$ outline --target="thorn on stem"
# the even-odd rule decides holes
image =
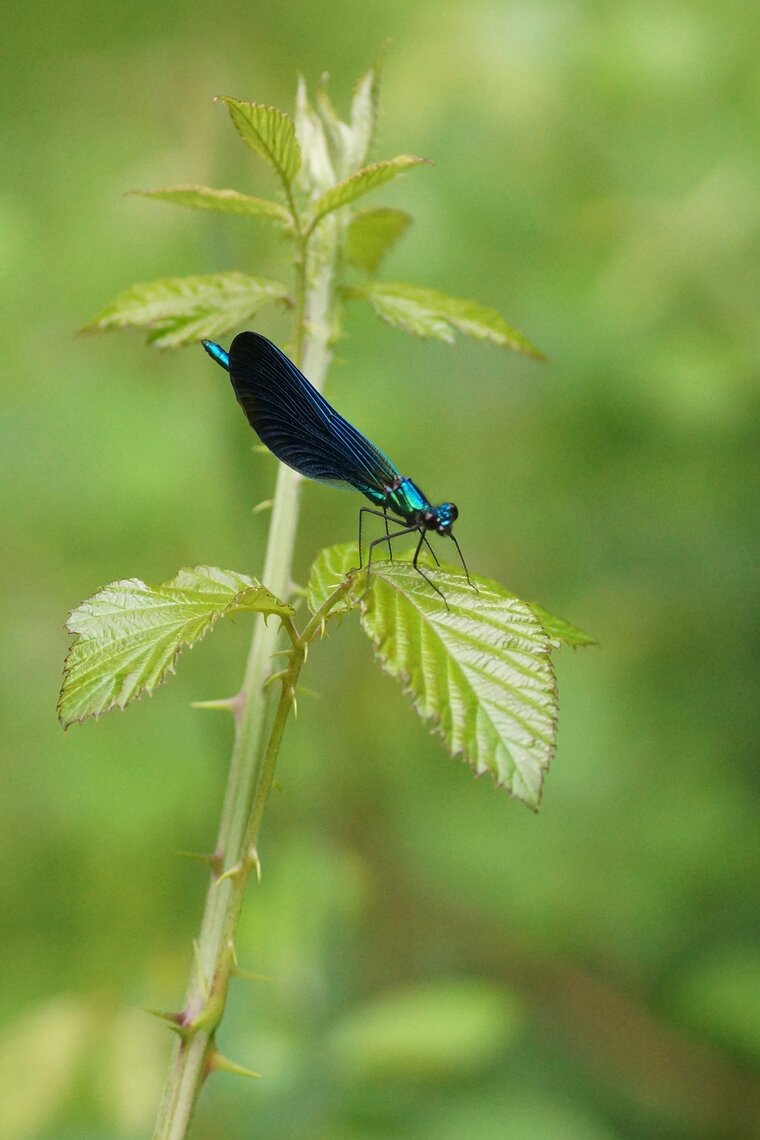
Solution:
[[[260,1079],[262,1074],[247,1068],[232,1061],[220,1053],[215,1047],[209,1052],[206,1063],[206,1074],[217,1071],[226,1071],[237,1075]]]
[[[144,1007],[144,1012],[152,1016],[169,1023],[171,1029],[179,1030],[183,1025],[184,1017],[183,1012],[165,1011]]]
[[[190,707],[203,710],[218,710],[231,712],[236,719],[238,718],[242,709],[242,695],[238,694],[228,698],[192,702]]]
[[[257,849],[254,845],[249,851],[247,857],[248,866],[255,871],[257,879],[260,883],[262,878],[261,865]]]
[[[219,875],[216,881],[217,886],[227,879],[234,879],[240,876],[243,870],[243,865],[239,862],[232,866],[226,871]]]
[[[222,856],[221,852],[207,853],[198,853],[183,851],[178,851],[177,854],[181,857],[207,865],[213,874],[214,878],[218,878],[221,872],[222,862]]]

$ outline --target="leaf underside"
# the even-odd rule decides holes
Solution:
[[[140,190],[129,192],[133,195],[162,201],[193,209],[201,209],[247,216],[259,216],[269,218],[287,225],[292,223],[290,212],[280,203],[243,194],[232,189],[215,189],[200,185],[178,185],[149,191]]]
[[[448,607],[405,557],[373,563],[370,588],[365,597],[366,571],[357,572],[355,587],[330,618],[359,605],[362,626],[371,639],[382,667],[401,683],[421,718],[430,722],[452,756],[462,756],[478,775],[490,772],[496,783],[534,809],[539,805],[543,780],[556,745],[557,693],[550,653],[557,639],[580,645],[591,641],[573,627],[541,610],[541,618],[529,605],[490,580],[473,577],[479,592],[472,590],[461,572],[424,566],[446,598]],[[308,589],[308,606],[314,613],[349,572],[357,569],[359,560],[355,543],[324,549],[314,563]]]
[[[296,106],[296,128],[304,160],[300,176],[306,193],[313,196],[316,191],[323,193],[365,165],[376,129],[379,91],[379,62],[358,80],[354,92],[349,121],[345,122],[341,120],[327,92],[327,74],[323,76],[316,89],[314,109],[310,104],[303,79],[299,79]]]
[[[517,351],[536,359],[544,359],[543,355],[525,336],[509,325],[496,310],[465,299],[452,297],[438,290],[401,283],[370,282],[360,286],[350,286],[344,291],[346,296],[364,299],[369,302],[376,314],[388,323],[413,335],[453,344],[457,333]]]
[[[151,330],[148,339],[158,348],[174,347],[195,342],[204,337],[214,338],[243,325],[267,303],[287,300],[287,288],[281,283],[233,271],[224,273],[168,278],[136,285],[124,291],[94,317],[84,331],[137,327]]]
[[[335,185],[340,173],[337,163],[341,161],[344,150],[344,133],[348,128],[333,115],[327,116],[313,108],[308,96],[305,80],[299,75],[296,95],[295,128],[303,159],[298,178],[299,185],[304,194],[311,197],[316,196]],[[324,102],[320,101],[321,110],[325,110]]]
[[[58,707],[59,717],[64,727],[115,707],[120,708],[161,684],[174,669],[180,651],[201,639],[222,616],[241,611],[290,616],[294,610],[280,601],[256,580],[240,573],[199,566],[179,571],[175,578],[159,585],[149,585],[137,578],[110,583],[74,610],[67,621],[67,630],[77,636],[67,655]]]

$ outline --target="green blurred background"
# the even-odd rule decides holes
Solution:
[[[215,632],[153,699],[62,734],[54,718],[68,609],[107,581],[131,575],[158,582],[194,562],[260,571],[267,518],[250,514],[274,480],[224,382],[200,351],[157,354],[138,335],[74,336],[98,308],[133,281],[233,268],[280,277],[286,252],[261,224],[122,197],[127,189],[196,181],[270,196],[272,176],[237,140],[216,93],[292,107],[297,70],[313,84],[327,68],[337,106],[389,36],[377,158],[407,151],[436,159],[372,199],[410,208],[417,222],[385,267],[384,277],[430,285],[498,307],[552,358],[543,367],[478,344],[438,345],[410,340],[361,311],[350,311],[329,386],[333,399],[433,495],[459,503],[459,537],[471,566],[594,633],[600,647],[560,659],[560,746],[537,817],[441,753],[349,620],[313,651],[304,682],[320,691],[289,730],[261,844],[264,878],[247,899],[240,961],[270,980],[234,985],[220,1048],[267,1076],[259,1083],[219,1075],[204,1092],[193,1135],[199,1140],[386,1140],[691,1138],[755,1136],[760,1118],[760,951],[757,940],[757,612],[755,527],[760,271],[758,14],[752,0],[585,3],[548,0],[203,4],[170,0],[56,4],[17,6],[4,29],[0,281],[4,358],[0,427],[4,650],[0,667],[2,733],[0,1135],[6,1140],[128,1140],[149,1134],[171,1039],[142,1009],[180,1003],[206,884],[203,872],[175,854],[212,845],[232,734],[226,718],[187,705],[236,690],[251,629],[245,619]],[[302,580],[317,549],[355,536],[356,497],[307,486],[297,564]],[[283,340],[285,322],[265,315],[258,327]]]

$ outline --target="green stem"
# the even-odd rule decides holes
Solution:
[[[272,689],[264,688],[279,639],[279,630],[258,618],[237,706],[235,741],[217,840],[216,857],[221,873],[209,885],[194,967],[182,1012],[176,1019],[179,1036],[171,1060],[153,1140],[184,1140],[203,1081],[214,1065],[216,1030],[223,1016],[229,982],[235,963],[235,940],[245,889],[251,870],[259,865],[256,844],[287,717],[293,704],[295,684],[304,657],[296,638],[269,736],[265,733]],[[330,360],[335,272],[341,235],[337,224],[320,228],[318,249],[310,252],[300,231],[296,232],[296,278],[294,326],[295,357],[317,389],[323,386]],[[278,597],[288,597],[291,586],[291,572],[298,517],[300,476],[281,464],[278,474],[262,582]]]
[[[293,323],[294,331],[294,337],[293,358],[299,366],[303,366],[304,343],[306,334],[306,323],[305,316],[306,302],[308,241],[310,236],[303,234],[299,213],[290,187],[287,188],[287,195],[294,225],[294,240],[296,248],[295,268],[296,274]]]

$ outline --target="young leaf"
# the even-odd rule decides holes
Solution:
[[[431,160],[408,155],[400,155],[393,159],[377,163],[362,169],[337,184],[312,203],[308,221],[308,228],[312,229],[325,215],[355,200],[407,170],[415,166],[431,164]]]
[[[455,332],[517,351],[536,359],[545,359],[542,353],[520,333],[509,325],[497,311],[468,300],[452,297],[440,291],[412,285],[380,282],[373,282],[360,286],[350,286],[343,291],[346,296],[366,299],[383,320],[414,335],[454,343]]]
[[[412,217],[405,211],[391,208],[375,208],[356,213],[349,224],[347,238],[347,257],[352,264],[372,274],[376,272],[383,257],[404,234],[412,221]]]
[[[347,157],[351,167],[356,168],[366,161],[376,131],[380,85],[380,59],[358,80],[354,91],[351,109],[351,145]]]
[[[154,587],[136,579],[117,581],[103,588],[72,612],[66,624],[69,632],[78,636],[67,654],[58,711],[63,728],[116,707],[121,709],[144,693],[150,693],[174,670],[177,658],[183,647],[195,645],[222,616],[243,611],[292,616],[293,609],[273,596],[260,582],[241,573],[200,566],[181,570],[175,578]]]
[[[328,74],[323,74],[316,90],[315,103],[324,131],[333,166],[337,179],[341,179],[362,164],[362,160],[351,165],[350,159],[353,152],[353,133],[351,127],[341,120],[327,92]],[[337,180],[333,177],[333,184]]]
[[[226,103],[234,125],[248,146],[272,164],[285,186],[289,187],[299,170],[301,163],[301,155],[293,119],[278,108],[250,102],[240,101],[230,97],[219,97],[217,101]]]
[[[259,216],[268,218],[290,226],[293,220],[289,211],[279,203],[242,194],[234,190],[224,189],[214,189],[200,185],[178,185],[150,191],[137,190],[129,192],[134,195],[155,199],[190,208],[252,216]]]
[[[104,330],[127,327],[139,327],[151,329],[150,341],[160,348],[171,347],[195,341],[203,337],[215,337],[243,324],[269,302],[287,299],[287,288],[281,283],[253,277],[237,272],[170,278],[136,285],[120,294],[93,318],[83,331]]]
[[[328,144],[324,122],[311,107],[303,77],[299,77],[296,99],[295,127],[303,159],[299,181],[302,188],[307,194],[325,190],[335,185],[336,175]]]

